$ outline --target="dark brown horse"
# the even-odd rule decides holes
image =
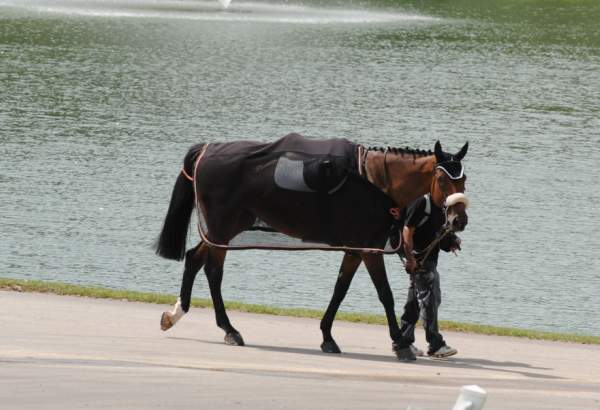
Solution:
[[[185,257],[185,266],[179,300],[171,312],[164,312],[160,322],[162,330],[170,329],[189,309],[192,288],[197,272],[204,266],[215,311],[217,325],[225,331],[225,343],[235,345],[245,345],[242,336],[231,324],[226,312],[221,292],[224,262],[228,244],[240,233],[251,228],[256,219],[264,221],[275,231],[304,240],[326,244],[345,252],[332,298],[321,322],[323,338],[321,349],[328,353],[341,353],[331,334],[333,320],[359,265],[364,262],[385,310],[394,351],[400,360],[414,360],[407,343],[403,340],[394,311],[394,301],[384,265],[383,253],[371,250],[384,248],[392,227],[397,231],[402,226],[395,226],[389,213],[398,218],[398,212],[420,196],[430,192],[438,204],[453,194],[464,192],[465,179],[460,162],[467,152],[468,143],[454,156],[445,152],[437,141],[434,152],[393,148],[366,148],[343,140],[343,149],[356,147],[356,153],[347,164],[357,169],[324,185],[329,197],[313,192],[297,192],[311,190],[308,186],[297,190],[283,189],[272,184],[276,163],[271,154],[277,150],[279,157],[291,154],[297,155],[297,142],[309,145],[303,150],[305,163],[310,168],[312,152],[320,152],[327,141],[307,140],[297,135],[291,135],[273,144],[245,142],[213,144],[212,155],[202,159],[207,150],[206,144],[192,147],[185,158],[182,172],[176,182],[163,228],[157,244],[157,254],[166,258],[180,260]],[[188,226],[194,206],[199,208],[199,215],[206,220],[207,230],[199,244],[185,252]],[[463,230],[467,222],[464,203],[454,195],[452,203],[446,209],[448,220],[454,230]],[[321,208],[324,203],[331,211],[324,220]],[[339,161],[339,151],[336,147],[336,155],[329,157]],[[330,166],[330,159],[319,164]],[[335,189],[331,189],[339,180],[343,181]],[[311,179],[305,172],[304,179]]]

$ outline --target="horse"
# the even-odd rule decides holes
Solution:
[[[364,263],[385,311],[393,350],[399,360],[415,360],[408,344],[403,340],[394,309],[394,300],[387,277],[382,250],[390,236],[402,229],[402,210],[418,197],[430,193],[437,203],[445,204],[448,197],[453,199],[445,208],[448,224],[454,232],[463,230],[467,223],[465,188],[466,179],[461,162],[467,152],[468,142],[455,154],[446,153],[438,140],[433,152],[406,148],[367,147],[344,140],[310,140],[296,134],[291,134],[274,143],[264,144],[246,141],[194,145],[184,158],[182,170],[175,183],[164,224],[156,245],[156,253],[165,258],[185,261],[180,295],[173,309],[162,314],[160,327],[164,332],[173,326],[189,311],[192,288],[197,272],[204,266],[214,308],[217,326],[225,331],[225,344],[241,346],[245,344],[240,332],[233,327],[226,312],[221,292],[224,263],[229,244],[236,235],[251,228],[257,218],[267,222],[272,230],[292,237],[330,245],[344,254],[332,297],[320,323],[323,339],[321,350],[326,353],[342,353],[331,332],[336,313],[360,264]],[[283,160],[273,161],[272,152],[298,159],[298,152],[302,150],[305,169],[309,169],[316,154],[324,151],[325,147],[336,154],[318,162],[318,177],[312,189],[304,183],[312,178],[305,172],[297,190],[273,187],[272,180]],[[207,232],[200,230],[201,239],[197,245],[186,251],[187,234],[192,212],[196,207],[200,218],[206,219]],[[342,165],[346,172],[329,179],[323,177],[323,167],[330,171],[331,163],[343,158],[341,150],[349,161]],[[324,204],[328,204],[326,214],[321,209]],[[363,212],[370,215],[366,218],[361,217]],[[337,192],[332,189],[338,183]]]

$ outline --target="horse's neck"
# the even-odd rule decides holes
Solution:
[[[434,166],[436,161],[434,155],[420,156],[414,156],[409,153],[401,153],[374,151],[369,151],[367,154],[366,171],[368,180],[379,188],[393,199],[400,208],[405,207],[419,197],[429,192],[430,193]]]

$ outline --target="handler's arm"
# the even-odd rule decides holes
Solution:
[[[413,254],[413,235],[415,231],[415,227],[408,226],[404,226],[402,233],[403,239],[404,254],[407,260],[405,268],[408,273],[412,273],[416,270],[417,266],[417,262]]]

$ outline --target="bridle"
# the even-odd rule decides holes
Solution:
[[[456,192],[451,194],[447,194],[447,190],[440,187],[443,197],[443,211],[445,219],[444,223],[438,232],[435,239],[423,250],[417,260],[418,265],[422,267],[422,264],[441,241],[448,235],[455,232],[455,229],[452,223],[448,217],[448,211],[450,207],[459,203],[463,203],[466,209],[469,205],[469,201],[466,195],[461,192]],[[452,180],[458,180],[464,178],[464,170],[461,165],[460,173],[454,177],[443,165],[437,164],[434,168],[434,176],[432,179],[432,187],[430,193],[433,197],[433,190],[436,183],[435,172],[440,169]],[[401,261],[405,266],[405,261],[400,257]]]
[[[423,256],[418,259],[424,260],[428,257],[432,250],[449,234],[455,231],[448,216],[448,211],[451,206],[461,202],[467,207],[469,202],[464,193],[449,193],[445,187],[439,187],[443,197],[442,202],[445,221],[439,231],[437,237],[425,248]],[[452,156],[444,162],[438,163],[434,166],[430,195],[432,194],[436,183],[435,172],[439,169],[451,180],[461,180],[464,176],[464,169],[461,163]],[[369,177],[367,169],[368,154],[372,148],[359,147],[359,174],[364,178],[369,181]],[[386,147],[383,151],[382,183],[384,192],[388,193],[388,187],[389,179],[387,165],[387,156],[390,151],[390,147]],[[388,211],[398,223],[393,225],[401,229],[400,218],[401,209],[397,208],[392,208]]]
[[[451,160],[436,164],[434,168],[434,175],[432,179],[432,186],[429,194],[433,197],[433,191],[437,180],[436,175],[436,171],[439,169],[445,174],[448,179],[455,181],[463,179],[465,177],[464,168],[460,162],[451,158]],[[445,186],[440,186],[439,188],[443,197],[442,201],[444,217],[445,217],[445,222],[442,228],[444,228],[448,225],[452,225],[448,217],[448,209],[452,206],[458,203],[464,203],[467,208],[469,205],[469,200],[463,192],[456,192],[449,194]]]

